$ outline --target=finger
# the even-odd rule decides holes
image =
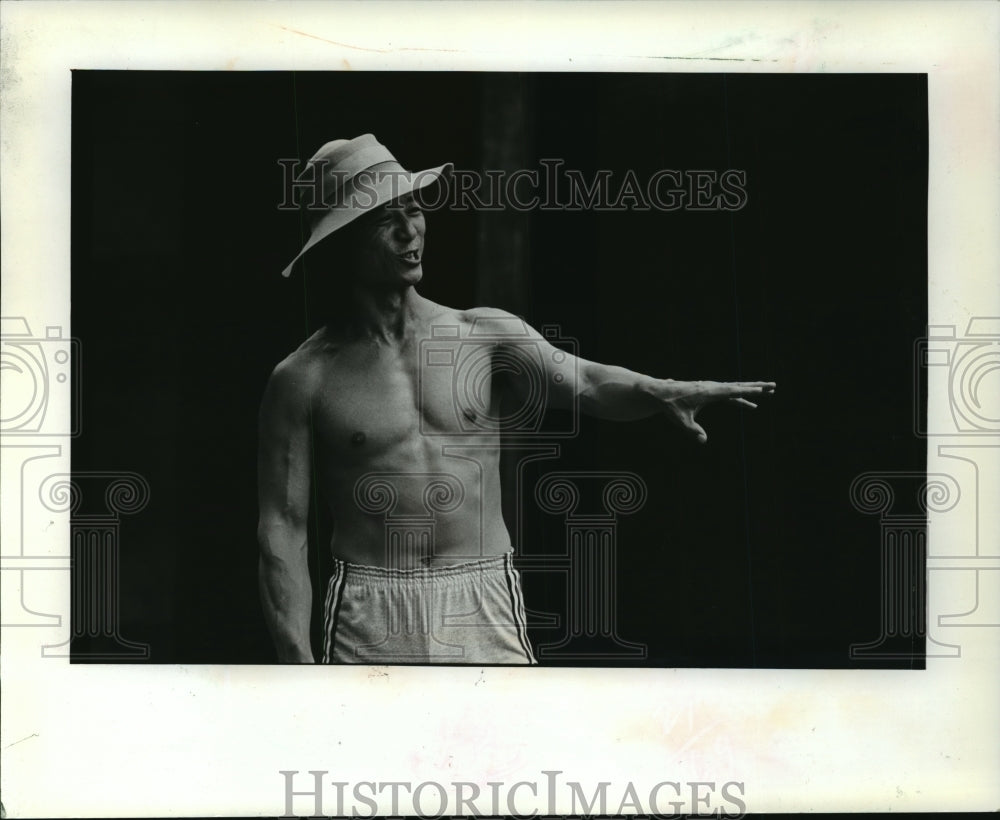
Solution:
[[[734,397],[729,399],[731,401],[753,409],[757,409],[757,404],[740,397]]]
[[[741,397],[750,397],[768,395],[774,392],[776,385],[770,382],[735,382],[733,383],[725,383],[724,387],[726,395],[732,398]]]

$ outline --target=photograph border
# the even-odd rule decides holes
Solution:
[[[998,484],[1000,437],[989,429],[956,428],[953,391],[944,368],[928,368],[928,476],[954,473],[967,502],[957,523],[946,492],[928,487],[928,658],[924,671],[630,669],[69,665],[69,491],[65,485],[74,430],[72,391],[53,390],[54,436],[43,439],[4,437],[2,709],[2,799],[9,817],[277,815],[286,809],[286,772],[328,772],[328,780],[350,784],[409,782],[543,784],[552,770],[592,791],[601,782],[647,794],[656,783],[740,783],[747,812],[995,810],[1000,803],[997,686],[1000,668],[996,623],[986,615],[1000,608],[997,519],[984,494]],[[642,71],[649,72],[915,72],[929,75],[928,338],[914,340],[915,367],[927,351],[986,339],[999,320],[1000,214],[1000,5],[988,2],[767,3],[399,4],[222,3],[95,3],[6,2],[1,9],[3,317],[22,317],[35,339],[70,347],[70,73],[73,69]],[[28,475],[46,481],[45,528],[26,533],[38,520],[38,490],[25,491]],[[575,806],[562,791],[547,805],[536,788],[540,813],[569,813]],[[137,509],[143,489],[139,484],[116,495],[122,515]],[[830,399],[857,407],[847,385],[835,385]],[[32,601],[46,601],[46,614],[22,605],[29,576]],[[973,594],[977,605],[960,620],[955,606]],[[297,815],[313,813],[306,795],[295,805]],[[527,787],[517,806],[530,808]]]

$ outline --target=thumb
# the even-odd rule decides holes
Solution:
[[[685,420],[684,426],[691,435],[696,438],[699,444],[704,444],[707,440],[708,437],[706,432],[702,426],[696,422],[693,418],[690,418]]]

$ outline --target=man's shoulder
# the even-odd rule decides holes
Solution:
[[[503,311],[491,308],[454,308],[422,299],[421,324],[434,336],[449,337],[453,335],[452,329],[461,328],[460,335],[465,337],[474,326],[489,325],[502,315],[510,315]]]
[[[465,309],[461,312],[466,319],[470,321],[491,321],[509,319],[517,317],[505,310],[492,307],[483,306]]]
[[[319,360],[314,345],[309,344],[314,340],[310,339],[275,365],[268,380],[268,391],[290,397],[309,397],[318,376]]]
[[[468,324],[470,336],[523,336],[530,331],[527,323],[520,317],[505,310],[491,307],[475,307],[460,312],[463,323]]]
[[[484,306],[469,308],[452,308],[422,298],[424,324],[432,329],[432,335],[451,336],[451,332],[433,333],[434,329],[459,327],[461,337],[482,335],[487,336],[524,334],[527,326],[523,319],[505,310],[493,307]]]

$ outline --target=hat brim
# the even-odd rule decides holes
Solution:
[[[409,193],[420,190],[436,182],[445,174],[453,170],[453,163],[447,163],[441,166],[420,171],[388,174],[377,177],[362,188],[358,188],[341,203],[325,212],[313,229],[308,240],[296,256],[282,272],[283,277],[288,278],[306,253],[337,231],[364,214]]]

